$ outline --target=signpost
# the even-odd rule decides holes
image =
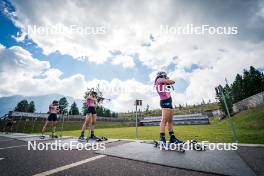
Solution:
[[[137,118],[138,108],[136,107],[141,106],[142,106],[142,100],[137,100],[135,101],[136,111],[136,140],[138,140],[138,116]]]

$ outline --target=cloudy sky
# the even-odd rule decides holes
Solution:
[[[29,0],[1,1],[0,8],[0,96],[21,95],[43,95],[53,93],[57,93],[81,99],[87,87],[92,87],[98,84],[104,87],[104,95],[113,101],[104,105],[115,111],[125,111],[133,109],[133,101],[138,98],[143,99],[144,106],[149,103],[151,109],[159,108],[159,100],[155,92],[150,91],[153,86],[153,80],[158,70],[167,71],[170,77],[176,81],[172,95],[175,104],[187,104],[200,103],[202,99],[214,101],[215,97],[214,87],[219,84],[223,84],[226,78],[231,83],[234,79],[235,75],[251,65],[262,71],[264,70],[264,1],[242,1],[234,0],[214,1],[208,0],[188,1],[166,0],[162,1],[154,0],[108,1],[100,0],[94,1],[48,0],[42,1]],[[209,26],[215,29],[220,26],[226,33],[212,34],[207,31],[198,34],[186,33],[187,28]],[[184,28],[186,32],[174,32]],[[230,29],[236,29],[234,33],[230,33]]]

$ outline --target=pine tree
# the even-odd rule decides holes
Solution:
[[[67,109],[68,107],[68,102],[66,98],[67,97],[64,97],[60,99],[59,102],[59,114],[65,114],[69,111]]]
[[[109,109],[105,109],[105,117],[111,117],[111,113]]]
[[[19,102],[15,108],[14,111],[19,112],[28,112],[29,105],[27,100],[23,100]]]
[[[241,75],[239,74],[237,74],[235,80],[231,86],[231,90],[234,102],[237,102],[243,99],[244,99],[245,95],[245,93],[243,89],[243,79]]]
[[[76,103],[74,101],[70,108],[69,113],[71,115],[79,115],[79,113],[80,115],[79,110]]]
[[[32,101],[29,103],[28,110],[27,112],[34,113],[36,111],[34,101]]]
[[[231,90],[228,84],[226,84],[222,91],[223,91],[223,93],[225,97],[228,109],[230,113],[231,115],[233,111],[232,107],[233,105]],[[216,87],[216,98],[219,102],[218,105],[219,103],[219,108],[223,113],[224,111],[225,115],[228,115],[227,111],[225,107],[224,98],[223,98],[221,93]]]

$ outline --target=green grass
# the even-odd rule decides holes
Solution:
[[[185,106],[180,108],[178,107],[174,108],[174,110],[173,114],[176,115],[188,114],[200,112],[205,112],[217,110],[219,109],[219,105],[216,103],[207,103],[209,104],[191,105],[184,105]],[[148,112],[144,111],[139,113],[139,116],[143,116],[141,117],[148,116],[161,116],[161,109],[155,109],[153,110],[149,110]],[[135,116],[136,115],[130,112],[128,113],[119,113],[118,116],[119,117],[125,118],[130,117],[130,118]]]
[[[219,142],[232,142],[233,139],[231,130],[230,129],[229,119],[220,120],[216,118],[210,118],[212,125],[184,125],[174,126],[175,133],[178,138],[185,140],[191,139],[195,139],[200,141]],[[264,144],[264,108],[258,108],[238,113],[233,116],[234,122],[236,127],[239,143],[253,143]],[[136,131],[135,127],[131,127],[134,123],[103,122],[98,121],[96,127],[96,135],[101,136],[105,136],[109,138],[136,139]],[[139,139],[151,140],[158,139],[159,133],[159,126],[144,126],[139,128]],[[64,130],[63,135],[76,136],[80,136],[80,129],[82,125],[83,121],[67,121],[64,126]],[[31,121],[27,122],[24,130],[25,122],[18,122],[14,126],[14,132],[22,132],[31,133],[32,125]],[[33,133],[40,133],[42,127],[45,122],[36,122],[34,127]],[[60,134],[61,126],[60,121],[57,126],[57,133]],[[49,127],[47,131],[51,131]]]
[[[210,125],[196,125],[174,126],[175,134],[181,139],[185,140],[192,139],[196,139],[200,141],[219,142],[232,142],[233,138],[232,133],[230,129],[229,119],[225,119],[221,121],[214,119],[214,123]],[[238,139],[239,143],[253,143],[264,144],[264,108],[257,108],[259,109],[250,110],[239,113],[233,116],[234,122],[236,127]],[[136,130],[135,127],[125,127],[123,128],[100,128],[96,129],[96,134],[99,136],[106,136],[110,138],[116,138],[135,139]],[[144,127],[139,127],[139,138],[149,140],[158,139],[159,131],[159,126],[146,126]],[[78,136],[80,134],[80,130],[74,130],[72,131],[67,131],[63,134],[68,135]]]

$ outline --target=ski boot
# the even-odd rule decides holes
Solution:
[[[83,142],[85,142],[85,138],[82,134],[78,139],[78,141]]]
[[[52,140],[53,138],[57,138],[59,137],[55,134],[52,134],[51,136]]]
[[[176,138],[175,135],[171,135],[170,139],[170,143],[181,144],[185,143],[184,142]]]
[[[176,145],[176,148],[175,149],[180,152],[185,152],[185,149],[184,151],[183,146],[184,142],[176,138],[175,135],[171,135],[170,139],[169,143],[170,141],[169,146],[170,150],[171,149],[175,147],[175,146],[172,145]]]
[[[162,149],[163,147],[166,148],[167,146],[166,140],[165,136],[160,135],[162,136],[160,136],[160,141],[156,142],[157,141],[153,141],[155,142],[155,147],[158,147],[158,145],[162,145]]]
[[[92,140],[97,142],[98,138],[99,137],[97,137],[93,134],[89,137],[88,135],[87,140],[87,141]]]

